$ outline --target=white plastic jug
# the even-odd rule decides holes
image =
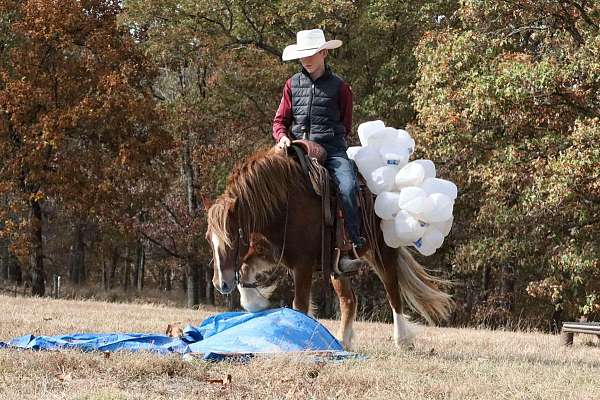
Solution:
[[[418,219],[421,219],[427,222],[429,222],[422,217],[430,213],[431,213],[435,206],[433,201],[429,196],[417,197],[410,201],[403,203],[402,208],[403,209],[409,212]]]
[[[418,163],[413,162],[409,162],[406,166],[399,170],[395,178],[395,184],[397,189],[401,189],[405,187],[412,186],[419,186],[423,182],[425,175],[425,171],[422,165]]]
[[[380,225],[383,233],[384,243],[385,241],[386,245],[393,248],[397,248],[403,245],[402,241],[398,238],[395,232],[395,220],[382,220]]]
[[[451,217],[451,218],[444,221],[440,222],[431,223],[430,225],[435,228],[442,233],[445,238],[448,235],[451,230],[453,223],[453,217]]]
[[[415,242],[414,246],[422,255],[427,256],[433,255],[437,249],[429,243],[423,243],[422,239],[417,241]]]
[[[370,121],[362,123],[358,126],[358,135],[362,146],[367,146],[369,136],[375,131],[383,129],[386,125],[380,120],[376,120],[374,121]]]
[[[442,222],[452,218],[453,209],[454,203],[451,198],[446,195],[442,193],[435,193],[428,196],[433,202],[434,206],[431,210],[426,213],[423,213],[423,217],[425,221],[431,223]]]
[[[407,203],[419,198],[424,198],[428,196],[425,191],[419,187],[415,186],[410,186],[401,189],[399,193],[398,204],[401,209]]]
[[[423,159],[417,159],[419,160],[414,160],[413,162],[421,165],[424,169],[424,178],[425,180],[429,178],[435,178],[436,174],[436,169],[435,165],[431,160]]]
[[[398,128],[397,132],[397,136],[402,144],[402,145],[408,149],[410,155],[414,152],[415,148],[415,142],[414,140],[407,131]]]
[[[442,193],[451,198],[451,200],[456,200],[458,191],[457,186],[452,182],[444,179],[436,178],[429,178],[424,180],[423,184],[420,186],[429,194],[438,193]]]
[[[383,148],[387,146],[396,145],[403,146],[399,139],[398,134],[396,129],[391,127],[385,127],[372,132],[369,136],[367,140],[367,146],[377,147],[378,148]]]
[[[347,148],[347,154],[349,159],[354,160],[354,158],[357,153],[362,147],[360,146],[352,146]]]
[[[370,179],[371,172],[380,167],[384,165],[378,150],[373,148],[367,147],[362,147],[354,156],[354,160],[361,174],[368,180]]]
[[[395,166],[385,166],[375,169],[371,174],[371,180],[373,188],[372,193],[379,194],[386,191],[391,191],[394,187],[394,181],[398,168]]]
[[[397,214],[400,209],[398,201],[400,196],[398,192],[392,192],[386,191],[379,194],[376,198],[374,205],[374,210],[376,215],[385,220],[393,220]]]
[[[425,231],[425,227],[409,213],[404,210],[400,210],[397,215],[395,219],[395,227],[396,237],[404,243],[412,243],[419,239],[423,235]]]
[[[381,156],[383,160],[386,165],[395,165],[401,168],[405,166],[408,162],[410,154],[407,148],[397,145],[391,145],[389,146],[381,147],[379,150]]]
[[[444,238],[444,235],[438,230],[434,226],[430,225],[426,230],[421,239],[422,239],[423,243],[429,244],[436,249],[442,246]]]

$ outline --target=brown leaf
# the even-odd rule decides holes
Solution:
[[[168,324],[166,331],[166,335],[170,337],[176,337],[178,338],[183,336],[183,329],[179,326],[175,324]]]
[[[205,382],[213,384],[219,384],[226,385],[231,384],[232,380],[232,378],[231,374],[228,374],[225,378],[219,379],[206,379]]]

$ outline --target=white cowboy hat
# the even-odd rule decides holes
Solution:
[[[288,46],[283,50],[282,60],[285,61],[311,56],[324,49],[334,49],[339,47],[342,45],[342,41],[336,40],[325,41],[325,37],[323,31],[320,29],[313,29],[311,30],[305,30],[297,32],[297,43]]]

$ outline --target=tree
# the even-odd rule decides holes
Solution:
[[[456,277],[468,281],[467,288],[478,297],[465,303],[466,317],[477,322],[504,324],[519,317],[541,320],[540,315],[557,318],[553,308],[568,310],[567,316],[574,317],[578,314],[596,315],[600,309],[597,283],[600,272],[598,267],[600,216],[597,170],[600,161],[597,142],[600,111],[600,78],[598,60],[600,45],[600,8],[590,1],[511,1],[463,1],[456,14],[441,27],[426,34],[416,50],[419,67],[414,95],[419,127],[418,141],[430,159],[443,162],[440,175],[453,179],[460,188],[454,234],[437,261],[439,267],[454,266]],[[546,309],[542,302],[533,303],[527,293],[550,300],[553,306]]]
[[[32,0],[2,2],[2,16],[10,15],[6,28],[11,38],[10,46],[3,46],[0,82],[0,158],[3,162],[0,172],[0,194],[8,192],[15,197],[11,207],[17,210],[21,221],[8,221],[20,239],[12,244],[20,253],[29,255],[33,294],[44,295],[44,203],[51,198],[65,210],[94,219],[113,218],[117,220],[135,217],[150,192],[149,181],[140,181],[140,177],[151,175],[159,156],[169,147],[169,138],[160,128],[160,118],[150,89],[157,72],[137,48],[129,32],[117,25],[117,17],[121,10],[120,2],[107,0],[63,1]]]

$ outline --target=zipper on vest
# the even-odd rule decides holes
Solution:
[[[308,139],[310,140],[312,124],[311,114],[312,110],[312,106],[314,94],[314,88],[315,86],[313,81],[311,85],[311,90],[309,100],[308,120],[309,125],[308,134],[309,135]]]

